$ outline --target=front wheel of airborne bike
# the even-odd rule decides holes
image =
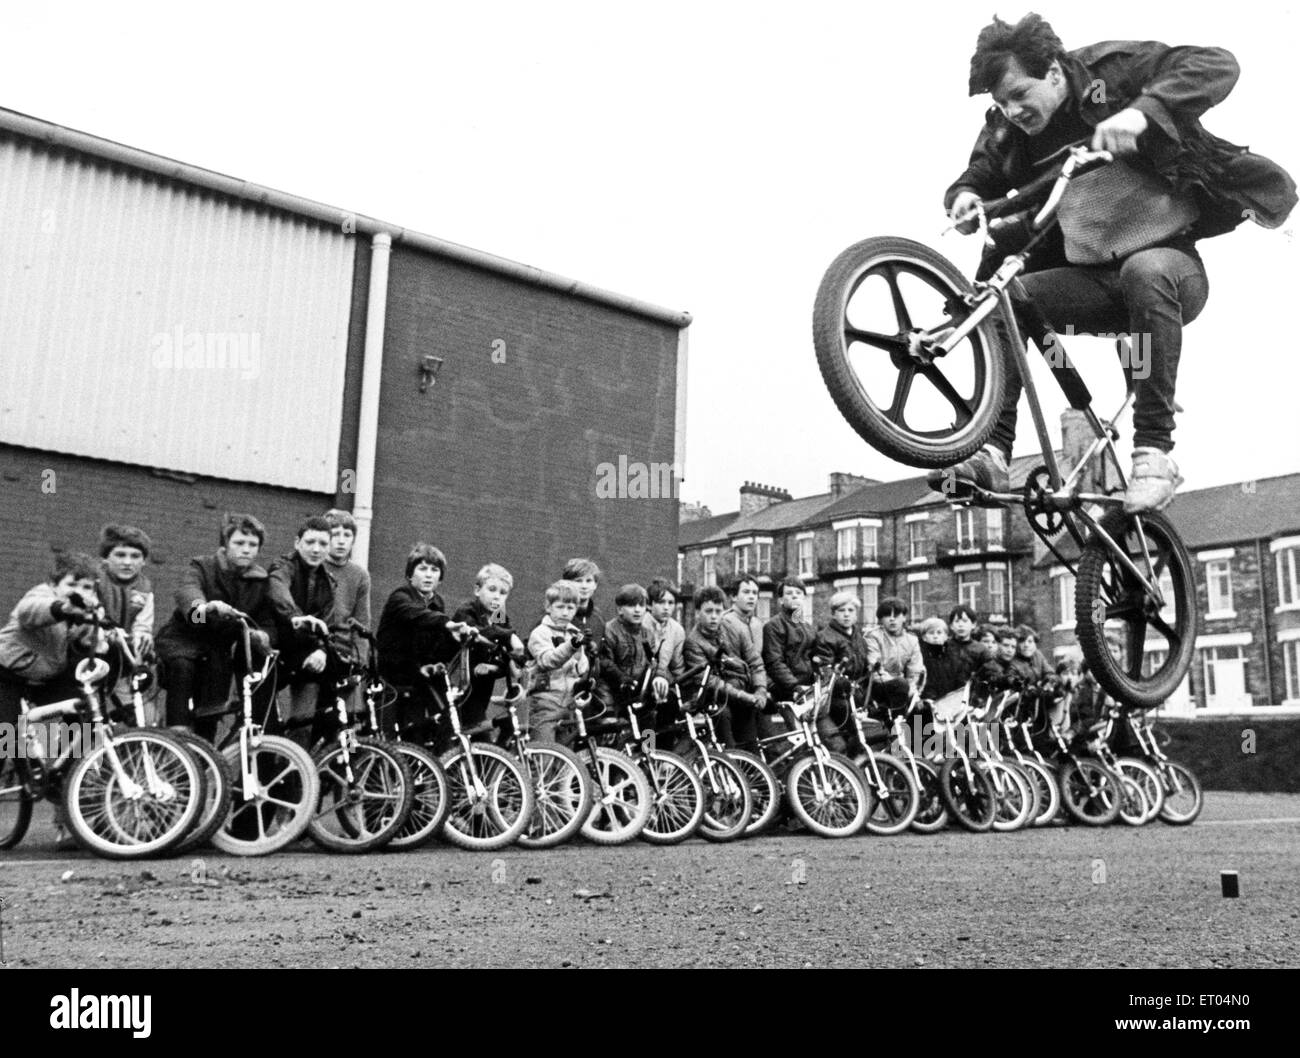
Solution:
[[[879,773],[880,783],[875,783],[870,762],[862,768],[868,790],[872,793],[872,804],[864,827],[870,832],[879,835],[894,835],[906,830],[914,820],[920,808],[920,793],[909,769],[899,760],[887,754],[877,752],[874,756],[875,771]]]
[[[460,847],[475,851],[495,850],[515,842],[527,827],[534,808],[533,790],[520,764],[510,755],[496,746],[471,742],[472,762],[458,746],[445,753],[440,760],[448,777],[449,811],[443,826],[443,834],[447,841]]]
[[[591,809],[593,783],[583,763],[574,752],[561,745],[530,743],[524,751],[524,766],[530,777],[534,794],[534,810],[528,826],[518,839],[519,846],[530,849],[549,848],[566,842],[580,830]]]
[[[280,850],[303,836],[320,799],[320,783],[315,764],[307,751],[290,739],[273,735],[259,735],[250,740],[248,749],[251,796],[246,796],[239,739],[223,747],[222,752],[233,772],[235,791],[230,814],[212,837],[211,843],[222,852],[242,856],[262,856]]]
[[[435,755],[423,747],[411,742],[397,741],[389,744],[404,758],[411,773],[413,794],[411,808],[406,820],[386,846],[386,850],[399,851],[419,847],[440,833],[449,809],[448,780],[441,763]]]
[[[805,827],[821,837],[840,838],[852,836],[863,829],[870,810],[870,795],[856,766],[848,759],[832,753],[821,763],[813,753],[797,759],[787,775],[787,798],[790,809]]]
[[[611,846],[631,842],[643,832],[653,810],[652,793],[645,775],[635,761],[622,752],[604,747],[593,747],[580,753],[581,757],[596,774],[593,779],[593,806],[580,831],[586,839],[596,844]],[[589,753],[593,749],[596,755],[594,764],[590,763]]]
[[[0,760],[0,850],[12,849],[20,842],[28,830],[32,814],[33,798],[26,786],[26,762],[19,758],[10,757]]]
[[[1190,769],[1183,765],[1172,761],[1162,761],[1159,766],[1164,782],[1165,802],[1159,814],[1160,819],[1169,825],[1188,825],[1198,817],[1203,806],[1203,795],[1200,783]]]
[[[866,239],[843,251],[826,272],[817,293],[813,323],[814,344],[821,373],[834,402],[850,425],[875,449],[905,464],[925,468],[948,467],[976,452],[991,434],[1006,397],[1010,375],[1003,326],[995,310],[948,353],[936,352],[931,343],[940,341],[970,314],[963,298],[973,290],[970,283],[946,258],[920,243],[905,238],[883,237]]]
[[[181,742],[161,732],[141,729],[110,735],[78,761],[64,783],[64,803],[69,830],[84,848],[110,859],[132,859],[164,853],[180,842],[197,817],[204,802],[202,769]]]
[[[1121,809],[1124,797],[1120,777],[1097,761],[1083,759],[1064,763],[1058,777],[1063,803],[1070,816],[1078,822],[1092,826],[1108,825],[1116,819]]]
[[[707,767],[703,761],[691,761],[699,776],[705,803],[705,808],[699,829],[700,835],[707,840],[720,843],[734,840],[744,835],[753,816],[753,795],[740,762],[734,759],[731,752],[721,753],[710,749]]]
[[[1116,700],[1144,709],[1161,705],[1176,692],[1194,659],[1196,632],[1196,592],[1189,553],[1169,519],[1156,511],[1129,516],[1116,508],[1100,520],[1100,527],[1114,540],[1146,579],[1161,590],[1163,605],[1157,602],[1096,534],[1088,541],[1079,559],[1076,595],[1076,634],[1085,659],[1101,686]],[[1148,673],[1145,650],[1148,628],[1165,640],[1163,661]],[[1118,639],[1118,657],[1113,654],[1106,633]]]
[[[327,743],[313,754],[321,785],[320,798],[307,829],[308,836],[321,847],[337,852],[359,853],[381,848],[398,834],[409,815],[413,799],[413,778],[405,757],[386,741],[362,737],[347,752],[337,740]]]
[[[990,779],[983,771],[959,757],[952,757],[945,762],[939,773],[940,793],[951,817],[963,828],[973,832],[986,832],[992,828],[998,809],[998,802]]]

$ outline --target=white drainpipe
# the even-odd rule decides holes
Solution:
[[[391,236],[383,231],[373,235],[366,330],[365,334],[355,482],[356,492],[352,512],[357,524],[352,560],[367,568],[373,511],[378,424],[389,265],[392,241]]]

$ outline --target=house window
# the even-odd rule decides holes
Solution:
[[[680,589],[683,581],[684,567],[684,556],[680,551],[677,556],[676,579],[676,584],[680,594]]]
[[[1166,567],[1161,573],[1158,584],[1164,603],[1159,616],[1172,629],[1177,618],[1173,580],[1170,570]]]
[[[805,538],[797,540],[797,551],[798,575],[802,578],[814,576],[813,557],[813,538]]]
[[[957,590],[958,602],[967,605],[973,610],[979,611],[978,599],[980,583],[980,574],[972,572],[958,574]]]
[[[772,611],[772,601],[773,597],[771,592],[761,592],[757,601],[756,615],[760,620],[765,622],[770,619]]]
[[[771,541],[759,542],[754,545],[756,553],[755,572],[760,575],[770,575],[772,562],[772,546]]]
[[[924,616],[925,598],[925,580],[909,582],[909,593],[910,619],[914,621],[919,620]]]
[[[961,508],[956,511],[957,545],[959,551],[973,550],[975,546],[974,521],[974,511],[970,508]]]
[[[877,624],[876,610],[879,604],[879,584],[861,584],[860,589],[861,604],[860,619],[860,624],[865,627]]]
[[[1300,577],[1297,572],[1300,568],[1300,547],[1288,547],[1277,551],[1277,574],[1280,602],[1282,606],[1300,606]]]
[[[1006,614],[1007,610],[1006,583],[1006,571],[1001,568],[991,567],[987,570],[988,576],[988,603],[989,613]]]
[[[806,591],[805,598],[801,605],[801,618],[803,622],[815,628],[815,597],[816,591],[814,585],[809,585]]]
[[[1207,647],[1202,650],[1207,707],[1211,709],[1231,709],[1253,705],[1253,700],[1246,689],[1245,656],[1241,645]]]
[[[999,509],[987,509],[986,516],[987,548],[991,549],[1003,549],[1003,511]]]
[[[735,548],[734,571],[738,576],[749,572],[750,564],[750,545],[745,545]]]
[[[1075,606],[1076,602],[1075,591],[1075,577],[1067,570],[1053,576],[1054,584],[1054,626],[1058,628],[1074,625]]]
[[[853,569],[856,561],[855,546],[857,533],[855,527],[839,529],[836,534],[837,546],[837,569],[842,570]]]
[[[703,557],[702,582],[704,586],[716,586],[717,582],[715,562],[716,555],[712,553],[705,553]]]
[[[909,561],[923,561],[925,557],[925,522],[917,520],[908,523]]]
[[[861,531],[861,551],[863,564],[878,562],[878,528],[874,526],[862,526]]]
[[[1190,674],[1185,674],[1180,684],[1173,694],[1158,708],[1157,715],[1166,716],[1191,716],[1195,714],[1195,707],[1190,696]],[[1144,651],[1142,670],[1143,677],[1148,678],[1165,664],[1167,657],[1167,650],[1155,646]]]
[[[1300,702],[1300,639],[1292,639],[1282,643],[1282,649],[1285,672],[1284,697],[1289,702]]]
[[[1228,558],[1206,562],[1206,571],[1208,606],[1207,617],[1234,616],[1231,586],[1231,562]]]

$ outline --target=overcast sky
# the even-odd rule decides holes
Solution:
[[[916,472],[874,453],[840,418],[819,380],[810,338],[811,304],[824,269],[842,248],[869,235],[898,234],[928,241],[970,272],[979,253],[975,240],[941,232],[941,193],[963,167],[989,100],[966,97],[967,66],[977,32],[993,11],[1014,20],[1030,7],[927,2],[686,3],[298,4],[27,4],[7,10],[2,105],[134,146],[380,218],[692,314],[685,499],[734,510],[738,485],[751,478],[807,494],[824,490],[827,471],[846,470],[888,479]],[[1178,396],[1185,409],[1174,438],[1188,488],[1300,471],[1300,339],[1294,329],[1300,262],[1294,217],[1278,232],[1249,226],[1201,245],[1211,281],[1210,303],[1185,337]],[[1070,48],[1114,37],[1224,46],[1236,54],[1244,73],[1232,95],[1203,119],[1210,130],[1300,171],[1300,127],[1292,101],[1300,24],[1294,6],[1252,2],[1195,5],[1093,1],[1037,7]],[[1104,410],[1119,404],[1123,385],[1110,348],[1091,340],[1069,346]],[[1023,414],[1019,452],[1032,449],[1032,428]],[[1063,402],[1052,396],[1047,403],[1054,423]]]

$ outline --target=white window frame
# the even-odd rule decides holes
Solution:
[[[815,568],[815,557],[814,532],[799,533],[796,538],[796,558],[798,575],[801,579],[814,577],[816,573]]]
[[[852,569],[856,560],[856,546],[858,534],[856,528],[850,527],[844,527],[835,530],[836,536],[837,558],[836,568],[840,571]]]
[[[1300,536],[1281,538],[1270,543],[1270,551],[1275,554],[1276,571],[1278,590],[1278,604],[1274,609],[1274,613],[1300,609]]]
[[[926,526],[927,516],[923,515],[919,516],[910,515],[904,520],[908,530],[908,564],[922,564],[926,562],[925,547],[927,540]],[[920,554],[917,555],[918,543]]]
[[[966,570],[957,574],[957,584],[956,588],[957,602],[968,606],[978,613],[980,609],[978,597],[980,589],[983,585],[983,577],[979,575],[982,571],[978,566],[973,570]],[[965,591],[968,587],[972,589],[969,599]],[[972,578],[967,581],[963,578]]]
[[[1277,640],[1282,647],[1283,661],[1283,697],[1280,708],[1300,712],[1300,627],[1278,631]]]
[[[881,525],[877,523],[865,522],[859,529],[859,538],[858,542],[860,561],[863,566],[873,566],[879,564],[879,534]],[[868,540],[870,540],[870,546],[868,549]]]
[[[1243,667],[1251,662],[1246,650],[1250,637],[1249,633],[1235,634],[1202,636],[1197,638],[1197,650],[1200,655],[1200,660],[1205,702],[1204,708],[1200,710],[1202,715],[1227,715],[1253,713],[1255,708],[1254,696],[1247,689],[1245,693],[1250,702],[1249,706],[1211,704],[1210,686],[1212,661],[1218,663],[1220,650],[1232,650],[1240,652]],[[1236,660],[1225,657],[1221,660]],[[1240,641],[1244,636],[1245,642]]]
[[[929,579],[929,571],[917,573],[908,573],[907,578],[909,593],[908,601],[909,607],[909,619],[915,622],[920,616],[921,608],[917,604],[918,584],[923,603],[924,599],[924,585]]]
[[[716,553],[717,555],[717,547],[706,549],[701,552],[702,561],[701,586],[717,586]]]
[[[1068,568],[1063,566],[1053,566],[1050,572],[1053,592],[1052,597],[1052,615],[1054,622],[1052,628],[1054,632],[1071,630],[1076,626],[1073,616],[1077,599],[1076,595],[1075,578]],[[1064,614],[1064,619],[1059,621],[1055,619]]]
[[[1004,543],[1005,523],[1002,508],[987,508],[986,513],[987,550],[1004,550]]]
[[[754,551],[754,567],[752,571],[755,575],[770,577],[772,568],[773,537],[755,537],[752,544]],[[763,559],[766,553],[766,560]]]
[[[994,596],[992,590],[992,577],[988,577],[988,596],[990,604],[986,614],[1000,613],[1010,618],[1009,604],[1010,598],[1010,571],[1008,563],[999,561],[986,563],[984,569],[990,574],[997,573],[1001,575],[1003,588],[1002,601],[1003,605],[995,609],[992,605]]]
[[[974,509],[968,506],[955,508],[955,512],[957,535],[957,552],[969,552],[977,550],[975,534],[975,526]],[[962,531],[965,525],[965,532]]]
[[[676,579],[675,583],[680,594],[681,587],[684,577],[684,553],[680,551],[677,554]]]
[[[1200,556],[1204,562],[1207,593],[1207,609],[1205,620],[1218,620],[1236,618],[1236,612],[1233,606],[1231,553],[1226,557],[1220,554],[1208,559]],[[1216,596],[1215,581],[1226,582],[1226,592]]]

